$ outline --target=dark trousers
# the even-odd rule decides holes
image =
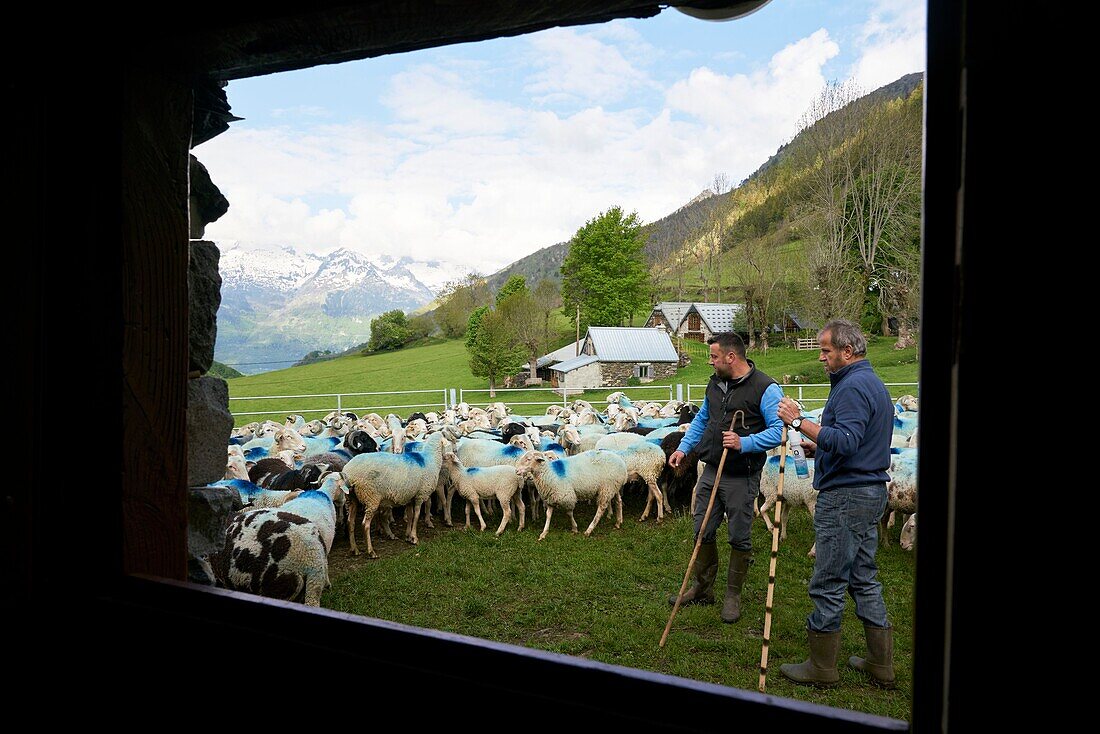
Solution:
[[[716,542],[716,534],[724,513],[728,516],[728,541],[732,548],[747,552],[752,550],[751,528],[754,517],[753,506],[759,493],[760,471],[748,476],[731,476],[725,473],[718,484],[718,493],[702,539],[704,543]],[[716,467],[707,464],[698,481],[695,498],[694,526],[697,538],[715,481]]]

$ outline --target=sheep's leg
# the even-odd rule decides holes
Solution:
[[[651,499],[655,500],[657,515],[657,522],[660,523],[663,521],[664,513],[664,503],[661,491],[657,485],[655,478],[645,480],[649,490],[649,496],[647,499],[647,507]]]
[[[621,492],[617,492],[612,499],[615,504],[616,512],[616,522],[615,527],[616,529],[621,528],[623,517],[623,500]],[[658,506],[660,508],[659,503]]]
[[[304,599],[304,604],[315,607],[319,607],[327,572],[323,574],[314,573],[308,574],[305,580]]]
[[[500,536],[503,533],[511,519],[511,499],[507,498],[499,498],[503,511],[503,515],[502,520],[495,534],[496,536]],[[484,526],[483,524],[482,530],[484,530]]]
[[[453,527],[452,518],[452,503],[453,497],[456,492],[456,487],[451,487],[446,490],[445,507],[445,511],[446,523],[448,527]]]
[[[378,555],[375,553],[371,539],[371,523],[377,507],[364,502],[363,512],[364,514],[363,525],[366,538],[368,553],[368,557],[374,559],[378,558]]]
[[[538,539],[540,541],[544,539],[547,535],[549,530],[553,508],[551,505],[547,505],[546,510],[546,519],[544,528]]]
[[[408,542],[414,545],[418,545],[417,525],[419,518],[421,506],[421,503],[414,500],[413,504],[415,506],[409,526],[409,533]],[[406,512],[408,512],[408,508],[406,508]]]
[[[351,498],[355,495],[350,495],[347,505],[349,515],[348,522],[348,534],[352,556],[358,556],[360,553],[355,540],[355,529],[358,511],[358,501]]]
[[[479,497],[475,497],[473,501],[474,503],[474,509],[478,519],[480,526],[480,531],[483,532],[485,530],[486,526],[481,510],[481,503]]]
[[[426,526],[430,529],[434,529],[431,514],[431,495],[422,504]]]
[[[383,517],[381,523],[381,527],[388,539],[395,540],[396,537],[392,530],[392,523],[395,521],[393,515],[393,508],[391,507],[383,511]]]
[[[610,500],[599,500],[597,507],[596,512],[590,524],[584,533],[585,537],[589,537],[598,524],[604,513],[607,510]]]
[[[886,528],[888,529],[892,528],[895,524],[895,519],[896,512],[892,510],[889,511],[888,518],[886,524]]]
[[[812,558],[816,558],[816,541],[815,541],[807,555]]]
[[[515,496],[515,500],[517,504],[518,528],[517,530],[520,531],[524,530],[526,509],[522,496],[522,490],[516,492]]]
[[[571,532],[575,534],[578,532],[578,526],[575,520],[572,507],[567,510],[568,515],[571,525]]]
[[[788,517],[790,506],[790,502],[785,502],[782,506],[780,521],[781,525],[780,540],[785,540],[787,536],[787,529]]]
[[[880,529],[879,536],[880,536],[879,540],[882,547],[886,547],[890,545],[890,535],[888,531],[887,518],[887,513],[892,513],[893,511],[888,508],[879,522]]]
[[[776,499],[776,495],[770,495],[765,498],[764,505],[759,508],[759,513],[765,524],[768,532],[771,533],[773,529],[773,525],[772,520],[768,517],[768,512],[774,507]]]
[[[470,512],[472,504],[472,500],[467,500],[465,510],[465,525],[464,530],[468,530],[470,526]]]
[[[812,521],[815,516],[816,508],[816,499],[807,502],[806,506]],[[812,558],[816,558],[816,540],[807,555]]]
[[[450,511],[450,495],[442,485],[438,485],[436,491],[436,495],[439,501],[441,512],[445,524],[448,528],[452,526]]]

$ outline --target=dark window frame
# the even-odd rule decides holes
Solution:
[[[214,23],[192,13],[173,30],[141,28],[152,42],[142,47],[119,29],[102,39],[80,28],[57,34],[54,45],[101,74],[101,87],[75,85],[62,97],[40,90],[43,75],[33,69],[14,83],[21,115],[9,121],[21,134],[11,167],[28,184],[13,200],[33,215],[11,225],[28,247],[16,256],[29,298],[40,307],[20,324],[24,341],[37,347],[22,367],[22,405],[38,430],[46,426],[50,409],[72,408],[49,391],[63,372],[49,361],[67,353],[88,355],[89,405],[105,408],[100,429],[136,438],[166,422],[173,435],[149,437],[106,457],[95,481],[104,487],[92,503],[83,484],[57,489],[61,496],[45,499],[22,487],[10,489],[4,513],[9,591],[4,606],[41,637],[21,635],[19,642],[39,640],[31,662],[49,663],[51,653],[83,653],[81,660],[119,659],[126,664],[133,692],[157,689],[164,701],[174,684],[194,681],[194,670],[217,670],[194,657],[197,649],[213,657],[247,634],[253,649],[275,643],[283,654],[317,655],[317,675],[388,666],[373,694],[412,704],[425,698],[396,684],[421,676],[483,693],[510,692],[516,712],[538,701],[543,721],[628,721],[643,728],[684,725],[683,710],[693,710],[692,729],[725,729],[731,724],[812,725],[826,731],[894,730],[899,723],[846,711],[428,631],[193,586],[163,578],[183,576],[178,550],[185,536],[181,402],[186,400],[185,339],[185,275],[186,175],[161,182],[167,199],[138,199],[146,172],[180,173],[178,148],[169,161],[142,156],[145,133],[158,143],[180,140],[171,128],[192,111],[180,102],[193,74],[232,78],[545,28],[657,12],[652,2],[611,2],[530,8],[530,3],[503,3],[486,12],[513,12],[519,21],[496,26],[457,4],[407,3],[398,21],[411,28],[444,13],[445,35],[429,40],[414,38],[380,50],[353,45],[388,8],[374,5],[359,16],[340,3],[318,2],[310,10],[256,5],[229,10]],[[922,426],[921,481],[944,490],[922,495],[921,542],[918,546],[913,730],[936,731],[958,719],[950,700],[961,701],[963,630],[975,626],[981,605],[963,605],[963,588],[954,583],[964,562],[976,568],[975,527],[961,559],[955,530],[961,503],[956,489],[964,461],[956,450],[959,424],[978,415],[975,399],[963,393],[962,344],[975,344],[976,312],[962,310],[961,282],[973,290],[981,275],[964,256],[984,213],[961,193],[984,184],[1001,191],[1007,186],[973,165],[983,140],[967,132],[983,122],[971,106],[988,84],[978,63],[989,50],[973,41],[993,24],[975,5],[929,1],[924,244],[922,290],[948,297],[923,298],[921,344]],[[351,13],[357,21],[340,43],[294,43],[315,20]],[[50,298],[63,278],[95,327],[72,334],[66,351],[50,340],[72,317],[72,302]],[[76,567],[56,540],[59,505],[87,543]],[[101,244],[75,252],[65,278],[50,269],[52,246],[64,239]],[[50,220],[55,205],[78,184],[87,195],[70,203],[75,216]],[[78,112],[88,128],[77,137],[57,112]],[[157,121],[150,129],[131,125],[136,110]],[[156,486],[157,471],[167,466],[172,473]],[[98,680],[90,678],[84,692],[97,691]],[[36,445],[31,456],[40,460],[47,452]],[[72,166],[81,156],[97,165]],[[116,411],[119,384],[125,409]],[[107,271],[103,284],[88,275]],[[51,221],[49,232],[30,224]]]

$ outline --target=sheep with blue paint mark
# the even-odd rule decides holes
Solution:
[[[254,509],[278,507],[300,494],[302,490],[271,490],[260,486],[250,481],[242,479],[227,479],[214,482],[212,486],[223,486],[235,489],[238,493],[242,502],[247,507],[244,509]]]
[[[596,450],[610,450],[617,454],[626,464],[628,481],[642,481],[648,488],[647,502],[639,521],[643,522],[648,518],[652,504],[656,502],[657,521],[662,523],[665,509],[671,511],[671,507],[659,488],[658,482],[666,463],[665,453],[660,446],[649,442],[635,434],[611,434],[601,439],[596,445]],[[633,436],[633,442],[623,444],[621,436]]]
[[[470,511],[472,506],[480,524],[481,531],[485,531],[486,525],[481,512],[481,501],[496,499],[502,508],[503,517],[495,535],[501,535],[512,518],[512,505],[515,504],[519,531],[525,527],[525,507],[521,491],[525,481],[524,476],[518,474],[513,466],[465,467],[454,452],[446,452],[443,456],[441,475],[449,486],[466,501],[466,529],[470,527]]]
[[[819,492],[812,485],[814,466],[814,458],[807,458],[809,473],[806,477],[799,477],[794,469],[793,460],[787,461],[784,470],[783,500],[780,518],[780,538],[785,541],[787,534],[787,524],[789,511],[793,507],[805,507],[813,519]],[[769,456],[761,473],[760,484],[760,495],[765,500],[758,510],[754,508],[755,512],[761,516],[769,532],[773,531],[773,523],[768,513],[776,504],[778,488],[780,459],[778,455]],[[808,553],[812,558],[815,554],[815,544]]]
[[[228,589],[251,592],[267,597],[301,602],[319,607],[323,590],[331,585],[328,572],[328,557],[335,535],[336,516],[348,491],[343,476],[330,472],[319,489],[304,492],[277,508],[248,510],[236,514],[230,521],[223,550],[211,557],[211,564],[220,583]]]
[[[603,437],[611,433],[611,427],[606,425],[595,425],[579,427],[570,425],[565,425],[558,432],[558,442],[565,448],[568,455],[576,455],[594,449],[597,442]]]
[[[888,471],[890,479],[887,483],[887,508],[881,523],[880,541],[883,546],[888,546],[890,542],[889,528],[893,525],[894,513],[912,514],[916,512],[918,487],[917,482],[917,467],[918,453],[916,449],[892,449],[890,467]]]
[[[418,543],[417,528],[421,507],[436,489],[440,473],[445,440],[443,432],[433,434],[420,444],[421,451],[407,451],[401,454],[369,453],[356,456],[345,465],[343,474],[357,502],[350,504],[349,527],[349,540],[353,555],[360,554],[355,539],[356,506],[362,506],[364,529],[367,541],[368,557],[377,558],[370,536],[371,521],[378,510],[411,504],[413,508],[406,523],[406,539],[414,545]]]
[[[578,530],[573,513],[577,501],[595,500],[597,507],[595,516],[584,534],[589,537],[604,514],[614,502],[617,510],[615,528],[620,528],[622,523],[622,501],[620,490],[627,480],[627,467],[622,458],[613,452],[591,451],[561,459],[539,452],[532,451],[525,454],[517,464],[515,471],[532,479],[539,494],[546,505],[546,520],[544,528],[538,539],[542,540],[548,535],[553,509],[561,509],[567,512],[573,534]]]

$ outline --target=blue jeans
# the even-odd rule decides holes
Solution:
[[[866,624],[877,627],[890,627],[874,560],[878,542],[878,523],[886,508],[887,494],[885,483],[841,487],[819,492],[814,520],[816,539],[816,558],[813,576],[809,585],[809,594],[814,603],[814,609],[807,619],[808,629],[819,632],[834,632],[840,630],[846,591],[850,593],[855,603],[856,616]]]

